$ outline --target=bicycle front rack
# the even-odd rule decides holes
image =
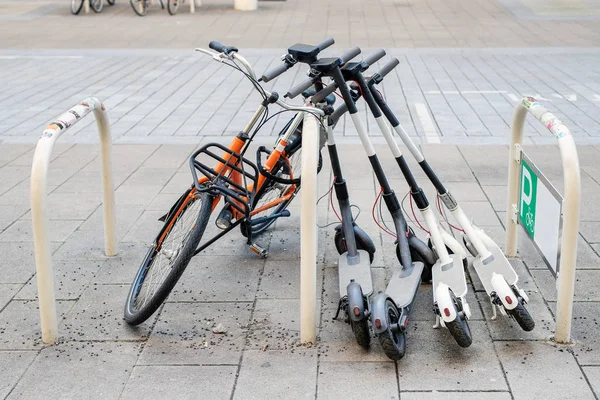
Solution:
[[[195,189],[199,192],[205,192],[215,196],[219,195],[223,196],[224,200],[237,210],[245,215],[246,219],[249,220],[252,205],[256,190],[259,172],[255,164],[223,145],[216,143],[209,143],[192,154],[190,158],[190,166],[194,181]],[[217,170],[203,162],[197,160],[198,156],[206,156],[211,159],[219,162]],[[209,180],[200,185],[197,171]],[[234,172],[238,173],[243,182],[231,178]],[[222,151],[222,155],[216,154]]]

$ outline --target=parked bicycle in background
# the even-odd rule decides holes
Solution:
[[[82,9],[84,5],[85,0],[71,0],[71,12],[75,15],[79,14]],[[99,13],[103,10],[104,4],[104,0],[89,0],[90,8],[97,13]],[[114,5],[116,0],[106,0],[110,6]]]

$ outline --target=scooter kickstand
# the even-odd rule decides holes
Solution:
[[[497,311],[496,307],[498,307],[494,303],[492,299],[493,298],[490,298],[490,302],[492,309],[492,315],[491,320],[496,320],[497,318]]]
[[[439,329],[441,327],[440,320],[441,320],[439,316],[439,315],[436,314],[436,323],[433,325],[433,329]]]

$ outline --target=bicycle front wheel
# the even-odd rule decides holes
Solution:
[[[170,15],[174,15],[177,14],[181,0],[168,0],[167,8]]]
[[[83,8],[84,0],[72,0],[71,3],[71,11],[73,15],[78,15],[82,8]]]
[[[145,16],[147,12],[148,4],[147,0],[130,0],[130,4],[133,9],[137,15],[141,16]]]
[[[179,205],[172,210],[165,220],[165,224],[154,243],[150,248],[135,277],[126,300],[124,315],[125,321],[131,325],[137,325],[148,319],[166,299],[189,263],[203,235],[211,213],[213,197],[203,193],[197,193],[194,188],[189,193],[181,198]]]

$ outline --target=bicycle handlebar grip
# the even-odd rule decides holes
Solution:
[[[317,93],[311,98],[311,102],[314,104],[320,103],[322,101],[330,94],[334,92],[338,86],[334,83],[332,83]]]
[[[313,86],[313,82],[312,78],[308,78],[288,91],[284,97],[289,98],[293,99],[294,98],[306,90]]]
[[[384,77],[390,72],[398,65],[399,65],[399,60],[396,58],[394,58],[384,65],[380,71],[378,71],[379,75],[383,78]]]
[[[318,47],[320,51],[322,51],[335,43],[334,39],[331,37],[316,45],[318,46],[315,47]]]
[[[226,46],[216,41],[211,41],[209,44],[209,48],[210,48],[218,52],[222,53],[226,52]]]
[[[356,47],[353,48],[349,50],[340,57],[342,59],[343,63],[344,64],[360,54],[361,52],[360,48]]]
[[[362,63],[367,64],[365,65],[370,66],[385,56],[386,54],[385,50],[381,49],[363,59]]]
[[[261,78],[263,82],[268,82],[273,79],[277,77],[288,70],[291,66],[287,63],[284,62],[284,63],[264,73]]]

